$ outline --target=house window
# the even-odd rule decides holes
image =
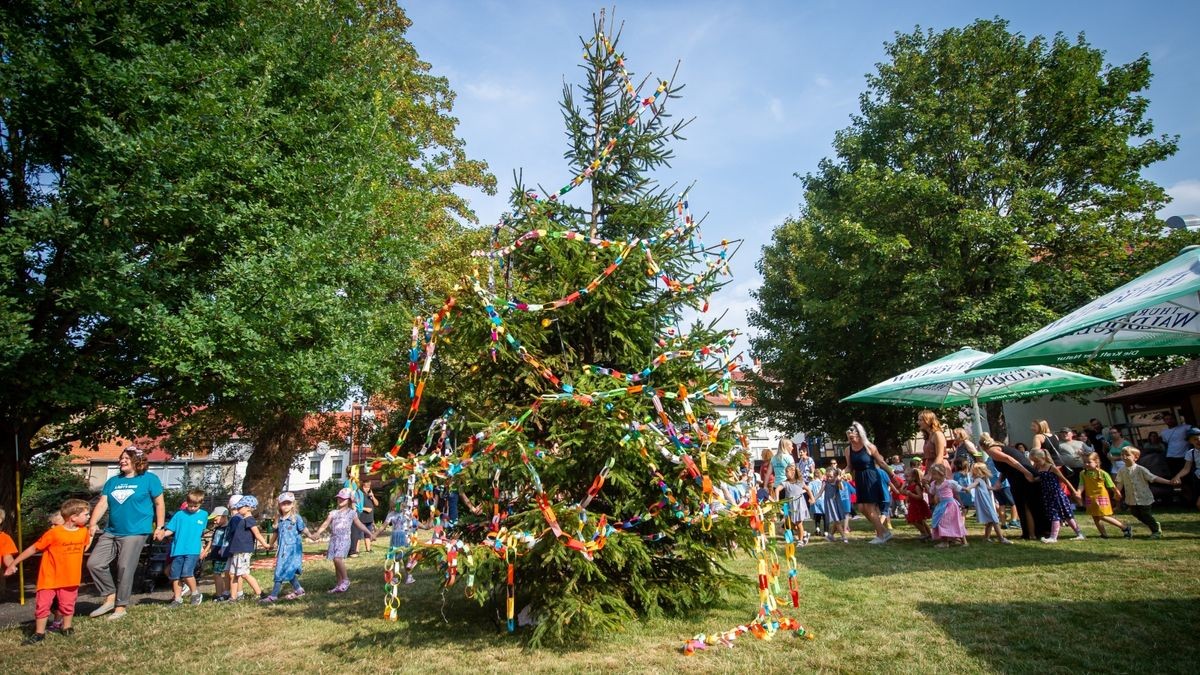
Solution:
[[[343,472],[343,459],[340,457],[335,457],[332,462],[332,476],[337,477],[341,476]]]
[[[319,459],[310,460],[309,475],[309,480],[316,481],[320,480],[320,465],[321,463]]]

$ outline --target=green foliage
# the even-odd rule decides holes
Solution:
[[[0,160],[0,372],[7,384],[0,396],[3,426],[26,446],[38,431],[52,424],[51,439],[32,448],[40,452],[75,439],[153,431],[187,418],[174,438],[185,445],[235,427],[249,439],[260,427],[336,405],[355,389],[371,390],[395,350],[394,328],[413,280],[408,264],[423,252],[422,236],[456,228],[455,218],[472,216],[453,188],[461,184],[491,186],[484,165],[466,158],[449,111],[453,95],[403,37],[409,21],[393,2],[219,0],[70,3],[18,0],[0,9],[0,109],[4,130]],[[292,455],[279,451],[270,464],[286,466]],[[1,498],[11,481],[0,480]]]
[[[55,455],[46,457],[32,464],[28,475],[23,477],[21,500],[23,544],[29,546],[50,527],[49,517],[58,512],[63,502],[74,498],[90,500],[93,496],[86,479],[71,463],[69,457]],[[10,521],[4,525],[15,527],[15,514],[8,512]]]
[[[699,322],[683,335],[667,334],[722,283],[713,276],[695,277],[706,258],[687,236],[661,236],[646,246],[666,277],[696,283],[695,288],[669,292],[658,275],[647,273],[644,253],[635,247],[624,254],[624,263],[574,303],[551,313],[509,310],[507,301],[545,303],[589,286],[619,256],[619,246],[600,248],[549,235],[520,247],[493,268],[495,304],[506,332],[521,343],[537,364],[500,340],[495,361],[489,358],[488,341],[492,325],[478,297],[460,297],[426,397],[454,407],[461,450],[470,434],[484,432],[476,460],[450,482],[490,515],[494,485],[513,509],[499,524],[508,531],[532,533],[539,541],[515,557],[517,610],[527,607],[537,623],[528,636],[532,644],[585,639],[617,630],[635,618],[684,615],[716,600],[741,580],[725,569],[736,544],[750,545],[750,529],[733,518],[717,517],[709,530],[698,518],[705,498],[700,481],[690,478],[678,456],[689,452],[699,465],[701,452],[694,446],[676,449],[665,438],[643,428],[644,447],[629,437],[631,426],[659,423],[651,398],[641,394],[607,399],[572,398],[541,402],[519,431],[510,426],[543,395],[560,392],[542,371],[552,372],[578,394],[622,388],[631,383],[592,370],[591,365],[637,374],[665,351],[695,350],[717,341],[721,333]],[[683,124],[672,124],[666,109],[679,88],[669,84],[653,109],[624,133],[621,128],[640,106],[617,75],[617,51],[608,52],[600,41],[588,41],[584,84],[564,91],[563,109],[570,138],[566,155],[572,173],[584,173],[611,136],[620,139],[591,182],[572,195],[591,189],[590,205],[578,208],[559,201],[534,202],[520,185],[512,192],[515,217],[497,232],[499,246],[507,245],[528,230],[583,232],[618,242],[661,234],[674,225],[675,196],[658,187],[651,172],[669,160],[668,142],[676,139]],[[665,397],[664,406],[682,434],[700,441],[688,428],[676,393],[681,385],[693,392],[719,380],[723,372],[712,358],[702,361],[682,358],[666,361],[644,382]],[[546,517],[534,503],[531,473],[522,458],[526,455],[565,534],[590,542],[602,515],[613,526],[640,515],[642,523],[610,534],[606,545],[590,560],[548,532]],[[475,549],[475,598],[499,601],[503,615],[505,561]],[[717,485],[745,458],[733,451],[733,433],[727,425],[707,451],[708,473]],[[608,461],[613,463],[606,482],[581,521],[580,501]],[[480,541],[489,530],[487,519],[464,514],[466,540]],[[691,404],[701,422],[714,412],[702,397]],[[420,445],[425,427],[414,423],[410,446]]]
[[[328,479],[315,489],[309,491],[303,495],[297,508],[299,513],[313,529],[322,522],[328,514],[336,505],[336,495],[343,485],[344,479],[335,476]]]
[[[866,420],[885,443],[904,438],[913,428],[913,411],[837,405],[838,398],[966,345],[993,352],[1065,312],[1173,256],[1181,237],[1174,237],[1169,254],[1160,239],[1161,224],[1154,215],[1168,200],[1162,188],[1141,175],[1142,169],[1175,153],[1177,139],[1153,135],[1153,124],[1145,116],[1151,64],[1145,56],[1123,65],[1104,65],[1103,54],[1080,38],[1027,39],[999,19],[978,21],[962,29],[898,34],[861,97],[861,112],[835,138],[836,157],[822,161],[816,173],[802,176],[806,192],[801,217],[779,226],[759,265],[764,278],[750,322],[762,331],[751,344],[767,375],[758,400],[786,429],[834,429],[853,418]]]

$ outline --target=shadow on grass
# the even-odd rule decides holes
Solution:
[[[929,545],[903,544],[877,547],[857,545],[843,547],[835,544],[810,546],[796,555],[799,565],[818,572],[833,580],[844,581],[861,578],[925,572],[979,570],[1032,566],[1046,566],[1120,560],[1121,556],[1113,554],[1071,550],[1066,542],[1055,546],[1027,543],[1005,546],[995,544],[973,543],[966,548],[935,549]]]
[[[1132,672],[1155,673],[1194,672],[1194,666],[1200,655],[1200,644],[1189,635],[1188,627],[1195,627],[1195,611],[1200,598],[1181,597],[1124,601],[996,602],[962,603],[917,603],[917,608],[974,657],[986,662],[998,672]]]

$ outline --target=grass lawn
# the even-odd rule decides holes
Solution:
[[[819,541],[799,551],[802,605],[791,613],[816,635],[812,641],[781,634],[770,642],[743,635],[733,649],[713,648],[686,658],[678,650],[693,634],[726,630],[753,617],[752,559],[740,559],[737,568],[748,576],[745,595],[685,619],[659,620],[632,625],[627,632],[587,644],[530,650],[499,630],[493,612],[463,598],[457,586],[443,595],[431,571],[419,570],[417,584],[407,587],[399,623],[382,621],[381,553],[350,561],[353,586],[347,595],[326,595],[334,577],[329,563],[308,564],[304,577],[311,594],[300,601],[265,607],[252,603],[204,605],[170,610],[161,605],[138,605],[122,623],[80,618],[74,638],[52,635],[39,646],[22,646],[25,628],[0,630],[0,672],[124,671],[201,672],[561,672],[614,671],[645,672],[1073,672],[1193,673],[1200,656],[1200,514],[1168,511],[1159,515],[1167,535],[1153,542],[1139,523],[1134,540],[1100,539],[1089,521],[1084,527],[1087,541],[1005,546],[981,543],[975,526],[971,547],[940,550],[916,543],[913,529],[899,526],[895,544],[868,547],[861,520],[855,522],[857,538],[849,545]],[[269,584],[269,572],[257,576]]]

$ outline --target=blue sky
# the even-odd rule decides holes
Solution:
[[[814,172],[820,159],[831,155],[834,132],[847,126],[865,86],[864,76],[884,57],[883,43],[916,27],[939,29],[964,26],[975,19],[1000,16],[1025,36],[1084,33],[1090,45],[1105,51],[1108,63],[1125,63],[1147,53],[1155,76],[1147,94],[1156,132],[1180,135],[1179,153],[1145,172],[1176,199],[1161,215],[1200,213],[1200,73],[1197,67],[1195,27],[1200,24],[1200,4],[1185,2],[893,2],[628,2],[616,6],[616,19],[625,22],[620,47],[635,78],[647,74],[668,78],[679,61],[678,81],[687,85],[682,98],[671,103],[674,116],[697,118],[686,133],[687,141],[675,144],[676,160],[657,177],[662,183],[696,184],[690,201],[694,214],[706,214],[705,241],[744,238],[746,243],[733,263],[734,280],[713,299],[711,315],[729,309],[726,325],[745,327],[744,311],[754,303],[749,294],[760,282],[754,265],[776,226],[798,212],[803,193],[796,173]],[[555,190],[570,179],[558,103],[563,82],[578,83],[582,78],[580,36],[591,32],[592,16],[603,5],[574,1],[436,2],[429,0],[405,5],[413,24],[408,36],[436,74],[447,77],[458,96],[454,112],[471,157],[486,160],[499,181],[497,197],[468,193],[481,222],[491,224],[504,212],[514,170],[522,170],[527,183]]]

